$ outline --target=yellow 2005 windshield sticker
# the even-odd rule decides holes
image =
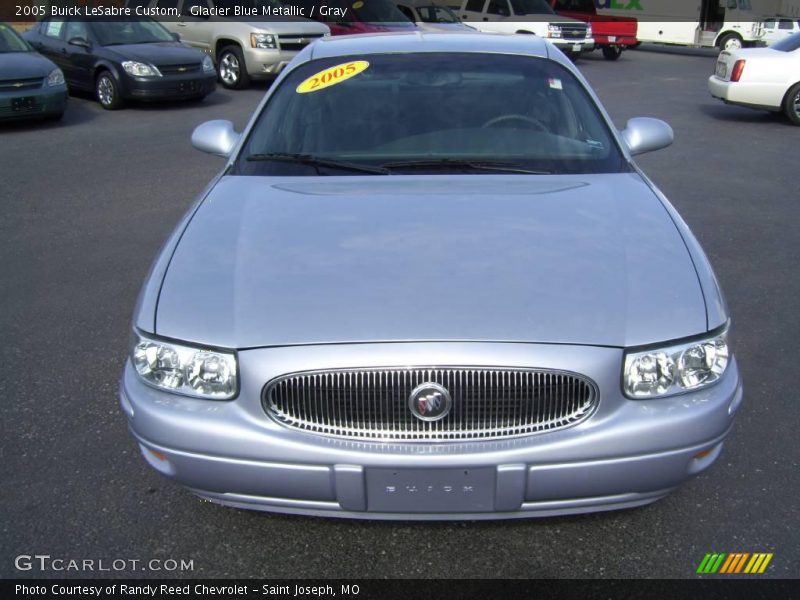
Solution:
[[[369,65],[368,61],[354,61],[346,63],[339,64],[319,72],[311,76],[298,85],[296,89],[296,93],[305,93],[314,92],[339,83],[351,78],[367,69]]]

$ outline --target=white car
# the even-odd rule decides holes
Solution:
[[[733,52],[725,51],[721,52],[717,61],[715,73],[707,80],[710,94],[726,103],[773,111],[784,111],[793,124],[800,126],[800,33],[797,33],[767,48],[757,48],[743,49]]]
[[[786,17],[773,17],[764,19],[763,26],[764,34],[762,39],[768,47],[796,33],[800,32],[800,20]]]

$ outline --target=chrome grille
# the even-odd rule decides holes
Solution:
[[[561,29],[563,39],[570,40],[581,40],[586,38],[587,29],[585,24],[571,24],[561,23],[559,25]]]
[[[265,411],[279,422],[289,427],[317,434],[355,439],[394,440],[450,440],[495,439],[555,430],[577,423],[590,415],[596,405],[598,396],[595,385],[587,378],[573,373],[533,369],[468,367],[434,368],[419,367],[396,369],[359,369],[295,373],[272,380],[264,387],[263,402]],[[413,389],[423,383],[436,383],[445,387],[452,397],[452,407],[448,415],[437,421],[423,421],[414,416],[409,409],[409,397]]]
[[[310,43],[322,37],[322,34],[308,34],[304,35],[296,34],[278,35],[280,48],[287,51],[297,51],[301,50]]]

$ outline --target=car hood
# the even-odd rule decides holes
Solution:
[[[133,60],[158,65],[197,63],[202,61],[202,54],[199,50],[188,47],[179,42],[163,42],[159,43],[127,44],[106,46],[107,49],[117,54],[123,59]]]
[[[418,340],[484,340],[630,346],[680,338],[706,331],[706,309],[695,269],[681,237],[662,203],[636,173],[586,176],[499,176],[223,177],[199,207],[185,229],[164,277],[156,314],[156,333],[167,337],[232,348],[315,343]]]
[[[34,52],[15,52],[0,54],[0,79],[11,79],[22,78],[45,77],[47,76],[57,67],[53,62],[41,55]]]

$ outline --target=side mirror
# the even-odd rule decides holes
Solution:
[[[191,141],[194,148],[207,153],[223,157],[228,157],[235,147],[239,140],[240,136],[234,129],[233,123],[227,120],[212,120],[199,125],[192,133]]]
[[[629,120],[621,134],[629,149],[631,155],[636,155],[664,148],[672,144],[674,137],[673,129],[666,123],[658,119],[643,117],[637,117]]]
[[[180,42],[181,41],[181,37],[180,34],[173,32],[172,31],[171,36],[176,42]]]
[[[91,45],[89,41],[84,38],[80,37],[73,37],[68,40],[68,44],[71,45],[85,48],[86,49],[90,49]]]

